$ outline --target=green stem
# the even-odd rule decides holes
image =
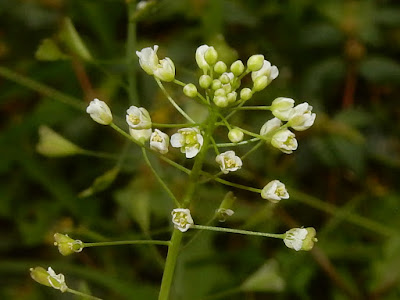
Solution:
[[[136,22],[134,18],[136,7],[136,0],[129,0],[131,1],[126,1],[127,3],[128,24],[127,31],[126,57],[127,74],[128,86],[128,90],[129,102],[133,105],[139,106],[139,101],[137,93],[136,71],[137,67],[135,49],[136,51]]]
[[[217,143],[216,146],[220,148],[225,147],[233,147],[241,145],[243,145],[258,141],[261,140],[258,138],[252,138],[252,139],[244,141],[243,141],[236,143]]]
[[[162,83],[158,78],[154,77],[154,78],[162,91],[167,98],[170,102],[181,115],[186,118],[189,122],[193,123],[197,123],[188,115],[187,115],[185,111],[172,99],[164,87]]]
[[[198,123],[190,123],[176,124],[172,124],[156,123],[152,123],[153,128],[154,127],[161,128],[178,128],[191,127],[200,126],[200,124]]]
[[[65,291],[68,292],[70,292],[68,293],[74,294],[81,297],[88,299],[98,300],[102,300],[103,299],[94,296],[83,293],[76,290],[74,290],[69,288]]]
[[[116,160],[119,158],[116,155],[102,152],[98,152],[89,150],[82,149],[80,152],[80,154],[89,156],[93,157],[109,159]]]
[[[80,99],[75,98],[65,94],[48,86],[24,76],[17,73],[7,68],[0,66],[0,76],[2,76],[23,86],[55,100],[61,102],[77,109],[83,111],[85,110],[85,106]]]
[[[215,128],[215,123],[217,116],[215,112],[209,109],[209,116],[205,122],[207,126],[204,136],[203,146],[197,155],[192,169],[190,173],[188,186],[182,205],[184,208],[188,207],[193,196],[197,185],[199,176],[200,176],[203,163],[213,132]],[[171,240],[171,244],[169,247],[164,271],[158,300],[168,300],[176,263],[180,248],[182,237],[182,233],[178,229],[174,229]]]
[[[264,111],[266,110],[270,110],[270,106],[244,106],[240,107],[234,108],[234,110],[260,110]]]
[[[126,241],[121,241],[101,242],[87,243],[83,243],[83,247],[85,248],[90,247],[107,246],[126,245],[163,245],[168,246],[170,245],[170,241],[155,240],[128,240]]]
[[[246,153],[241,157],[241,160],[243,160],[249,155],[253,152],[257,150],[263,143],[264,145],[264,141],[261,141],[257,144]]]
[[[175,206],[179,207],[181,206],[179,202],[172,192],[168,187],[166,184],[158,174],[154,168],[153,167],[147,155],[146,149],[142,147],[142,151],[145,161],[149,167],[160,184],[175,203]]]
[[[283,239],[285,238],[285,234],[276,234],[260,232],[251,231],[235,229],[219,227],[200,225],[192,225],[191,228],[192,229],[206,230],[213,231],[231,233],[247,235],[255,236],[259,236],[266,237]]]

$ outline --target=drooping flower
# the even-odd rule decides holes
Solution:
[[[188,209],[177,208],[177,209],[172,210],[171,214],[172,216],[172,221],[174,225],[175,229],[176,228],[182,232],[186,232],[194,223],[190,213],[190,210]]]
[[[290,154],[295,150],[297,149],[298,145],[297,141],[295,137],[295,134],[288,130],[289,129],[285,129],[280,131],[273,135],[271,142],[272,146],[282,151],[283,153]]]
[[[262,189],[261,194],[262,198],[266,199],[272,202],[273,203],[277,203],[282,199],[288,199],[289,195],[284,184],[278,180],[274,180],[270,182]]]
[[[170,58],[166,57],[166,58],[159,61],[159,63],[154,71],[154,76],[163,81],[170,82],[174,80],[175,78],[175,67],[173,62]]]
[[[185,154],[187,158],[192,158],[196,156],[200,151],[203,144],[203,137],[200,132],[199,128],[194,127],[192,128],[185,128],[179,129],[177,133],[173,134],[171,137],[171,145],[176,148],[180,148],[181,152]]]
[[[242,163],[241,159],[237,156],[236,156],[234,151],[226,151],[226,152],[219,154],[216,158],[216,162],[220,165],[221,171],[225,174],[235,171],[241,168],[242,164]]]
[[[108,125],[112,123],[113,117],[110,109],[106,103],[96,98],[94,100],[90,102],[89,106],[87,107],[86,111],[94,121],[100,124],[104,125]]]
[[[30,274],[32,278],[33,279],[37,282],[43,285],[49,286],[59,290],[62,292],[66,292],[68,290],[68,286],[66,285],[64,275],[60,273],[58,276],[50,266],[47,271],[44,268],[40,267],[30,268]]]
[[[306,102],[303,103],[296,106],[292,109],[291,110],[288,116],[288,122],[289,126],[298,131],[303,131],[311,127],[313,124],[315,120],[316,116],[316,114],[312,112],[313,107],[311,106]]]
[[[145,108],[141,107],[139,108],[135,106],[131,106],[127,111],[126,120],[130,128],[135,129],[147,129],[151,128],[152,125],[151,118],[148,112]]]
[[[280,128],[282,124],[281,120],[277,118],[272,118],[274,119],[269,120],[262,126],[260,131],[260,135],[266,137],[272,133]]]
[[[150,148],[163,154],[165,154],[168,152],[169,140],[169,136],[163,132],[157,129],[155,129],[155,131],[151,134],[150,139]]]
[[[291,112],[295,102],[293,99],[284,97],[278,97],[272,102],[271,107],[271,111],[273,115],[283,121],[287,121],[289,118],[289,113]]]
[[[75,240],[66,235],[58,233],[54,233],[54,238],[55,240],[54,245],[57,246],[60,253],[65,256],[82,251],[84,246],[83,247],[83,242],[80,240]]]
[[[139,58],[139,63],[142,68],[147,74],[152,75],[154,74],[154,72],[157,68],[157,66],[159,62],[158,56],[157,55],[158,45],[154,45],[154,50],[150,47],[145,48],[140,51],[136,51],[136,53]]]
[[[313,227],[309,227],[307,228],[295,228],[288,230],[285,234],[284,242],[287,247],[293,249],[297,251],[301,250],[308,251],[312,249],[314,245],[314,243],[318,241],[316,237],[315,238],[316,232],[316,231]]]

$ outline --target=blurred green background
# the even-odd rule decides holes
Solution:
[[[235,182],[261,188],[274,178],[286,182],[291,198],[275,206],[268,205],[258,194],[231,189],[237,198],[234,207],[235,215],[221,226],[268,232],[284,232],[291,227],[312,226],[316,228],[319,241],[313,251],[299,253],[287,248],[278,240],[214,233],[203,233],[181,253],[176,273],[173,299],[400,299],[400,138],[400,4],[396,1],[240,0],[162,0],[151,2],[147,9],[138,13],[130,12],[130,18],[136,22],[136,51],[155,44],[160,45],[159,55],[171,57],[177,69],[177,79],[196,83],[197,69],[194,58],[196,47],[206,43],[224,52],[223,59],[228,63],[238,58],[246,61],[250,55],[260,53],[280,69],[280,75],[267,89],[252,99],[252,104],[267,105],[278,96],[293,97],[297,103],[308,101],[317,113],[317,122],[309,131],[298,133],[299,149],[292,155],[282,154],[266,146],[251,155],[241,171],[226,177]],[[137,84],[136,103],[147,108],[155,122],[181,122],[156,86],[155,82],[126,57],[128,6],[123,0],[0,0],[0,283],[0,299],[78,299],[35,283],[29,276],[29,268],[39,265],[63,273],[69,286],[106,299],[156,299],[162,274],[159,262],[166,254],[166,247],[124,246],[85,249],[81,254],[62,257],[53,245],[52,234],[61,232],[86,241],[154,238],[169,240],[171,203],[144,162],[139,148],[129,144],[110,128],[94,123],[83,110],[94,96],[108,102],[119,125],[124,126],[124,112],[131,104],[128,99],[127,74],[134,73]],[[49,158],[36,153],[39,125],[47,125],[84,149],[112,153],[121,158],[116,169],[116,161],[84,156]],[[210,183],[199,189],[192,210],[196,223],[205,224],[229,189],[216,183]],[[151,156],[153,164],[179,197],[188,177]],[[272,116],[265,112],[243,112],[235,116],[234,124],[256,132]],[[175,99],[196,117],[201,115],[201,110],[172,85],[167,85]],[[105,186],[92,185],[96,178],[112,169],[117,176]],[[71,43],[66,24],[74,25],[84,45]],[[174,149],[168,156],[185,164],[181,155]],[[47,51],[36,52],[43,39],[47,39]],[[211,158],[208,169],[216,168]],[[226,132],[218,140],[226,141]]]

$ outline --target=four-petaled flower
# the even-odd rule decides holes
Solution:
[[[172,221],[174,225],[175,229],[176,228],[182,232],[186,232],[194,223],[190,213],[190,210],[188,209],[177,208],[177,209],[172,210],[171,214],[172,216]]]
[[[273,135],[271,142],[272,145],[282,151],[283,153],[290,154],[295,150],[297,149],[298,145],[297,141],[295,137],[295,134],[288,130],[289,129],[285,129],[280,131]]]
[[[309,227],[307,228],[295,228],[288,230],[285,234],[284,242],[287,247],[293,249],[297,251],[301,250],[308,251],[312,249],[314,245],[314,243],[318,241],[316,237],[315,238],[316,232],[316,231],[313,227]]]
[[[242,163],[241,159],[237,156],[236,156],[234,151],[226,151],[226,152],[219,154],[216,158],[216,162],[220,165],[221,171],[225,174],[235,171],[241,168],[242,164]]]
[[[139,108],[135,106],[130,106],[127,111],[126,120],[130,128],[135,129],[147,129],[151,128],[152,124],[150,116],[148,112],[145,108],[141,107]]]
[[[100,124],[104,125],[108,125],[112,123],[113,117],[110,109],[106,103],[96,98],[92,100],[86,110],[86,111],[94,121]]]
[[[203,137],[200,132],[199,128],[194,127],[192,128],[185,128],[179,129],[177,133],[176,133],[171,136],[171,145],[176,148],[180,148],[181,152],[186,154],[186,158],[192,158],[196,156],[201,149],[203,142]]]
[[[294,129],[298,131],[303,131],[311,127],[315,121],[316,115],[315,113],[311,113],[313,107],[311,106],[306,102],[303,103],[298,105],[291,109],[289,114],[288,117],[288,125]]]
[[[169,136],[163,132],[157,129],[155,129],[155,131],[151,134],[150,141],[150,148],[163,154],[165,154],[168,152],[169,140]]]
[[[253,81],[253,82],[257,80],[256,79],[263,76],[267,77],[268,84],[272,82],[279,74],[279,70],[278,69],[275,65],[271,65],[271,64],[268,60],[264,60],[262,67],[258,71],[254,71],[251,73],[251,77]]]
[[[274,203],[278,203],[281,199],[288,199],[289,195],[286,189],[284,184],[278,180],[274,180],[270,182],[262,189],[261,194],[262,198],[266,199]]]

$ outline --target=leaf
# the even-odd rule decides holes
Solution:
[[[36,52],[35,53],[35,58],[42,61],[54,61],[68,59],[68,56],[62,52],[54,40],[49,38],[47,38],[42,40]]]
[[[62,28],[59,34],[60,40],[65,43],[65,44],[71,52],[77,55],[84,60],[91,61],[92,57],[88,49],[81,38],[79,34],[75,28],[70,18],[65,18],[63,24]]]
[[[254,273],[240,286],[243,291],[264,292],[282,292],[285,288],[285,281],[281,276],[279,272],[279,268],[277,260],[270,259],[263,265]]]
[[[392,59],[385,57],[374,56],[367,59],[362,62],[360,68],[360,74],[364,77],[369,81],[376,83],[385,84],[392,83],[392,84],[396,83],[400,83],[400,64]]]

